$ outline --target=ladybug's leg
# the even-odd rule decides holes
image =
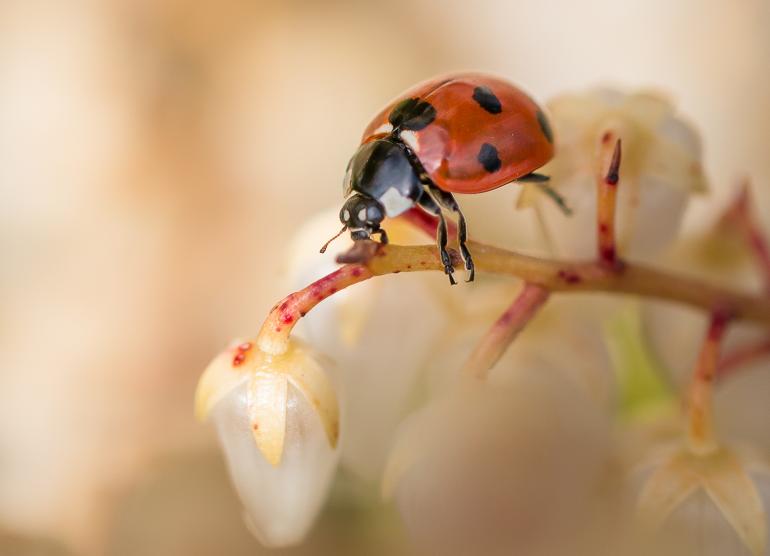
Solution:
[[[388,237],[386,231],[381,228],[372,233],[378,233],[380,236],[380,243],[384,245],[388,245]]]
[[[452,194],[441,189],[430,183],[428,187],[432,197],[436,199],[440,205],[457,214],[458,220],[458,239],[461,255],[464,262],[467,273],[466,283],[474,281],[475,275],[475,267],[470,252],[467,247],[467,226],[465,218],[456,200]]]
[[[437,229],[437,243],[445,273],[448,275],[451,285],[457,284],[453,275],[454,271],[449,254],[446,249],[448,237],[446,222],[440,207],[432,197],[428,193],[426,189],[416,203],[425,211],[438,217],[439,221]]]

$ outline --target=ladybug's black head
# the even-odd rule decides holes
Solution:
[[[348,197],[340,212],[340,219],[344,226],[342,231],[349,229],[353,240],[368,239],[374,233],[379,233],[383,244],[387,242],[386,232],[379,227],[385,217],[396,217],[412,207],[421,194],[422,186],[415,168],[405,145],[397,138],[390,137],[372,141],[361,145],[349,162],[343,187],[344,195]]]
[[[358,194],[378,201],[387,217],[396,217],[409,209],[421,195],[422,187],[418,175],[406,147],[400,140],[393,138],[385,138],[362,144],[350,160],[343,188],[344,195]]]
[[[385,211],[383,206],[375,199],[360,194],[356,194],[347,199],[340,212],[340,220],[351,233],[352,239],[366,239],[373,233],[380,229],[380,224],[385,216]]]

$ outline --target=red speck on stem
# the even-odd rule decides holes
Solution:
[[[362,273],[362,269],[358,267],[354,267],[351,272],[352,276],[356,277],[360,277]]]
[[[294,317],[290,314],[284,314],[281,319],[284,324],[290,324],[294,321]]]
[[[576,284],[581,282],[582,278],[576,273],[572,271],[564,270],[560,270],[558,273],[559,278],[569,284]]]
[[[602,246],[600,250],[600,255],[602,260],[606,263],[614,264],[616,260],[616,251],[614,246]]]

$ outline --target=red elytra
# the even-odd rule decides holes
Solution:
[[[479,73],[461,73],[436,78],[423,82],[408,90],[388,104],[369,124],[363,134],[362,144],[388,135],[389,117],[395,106],[406,99],[414,98],[426,101],[436,109],[435,119],[423,129],[401,134],[402,138],[419,160],[433,183],[444,191],[459,193],[481,193],[497,188],[535,171],[549,161],[554,155],[553,135],[547,120],[540,107],[523,91],[506,80]],[[484,144],[492,146],[500,163],[486,167],[478,160]]]

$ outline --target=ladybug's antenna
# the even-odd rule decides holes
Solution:
[[[324,254],[326,250],[330,243],[331,243],[340,236],[344,233],[348,226],[344,225],[340,231],[326,242],[322,247],[320,250],[320,253]]]

